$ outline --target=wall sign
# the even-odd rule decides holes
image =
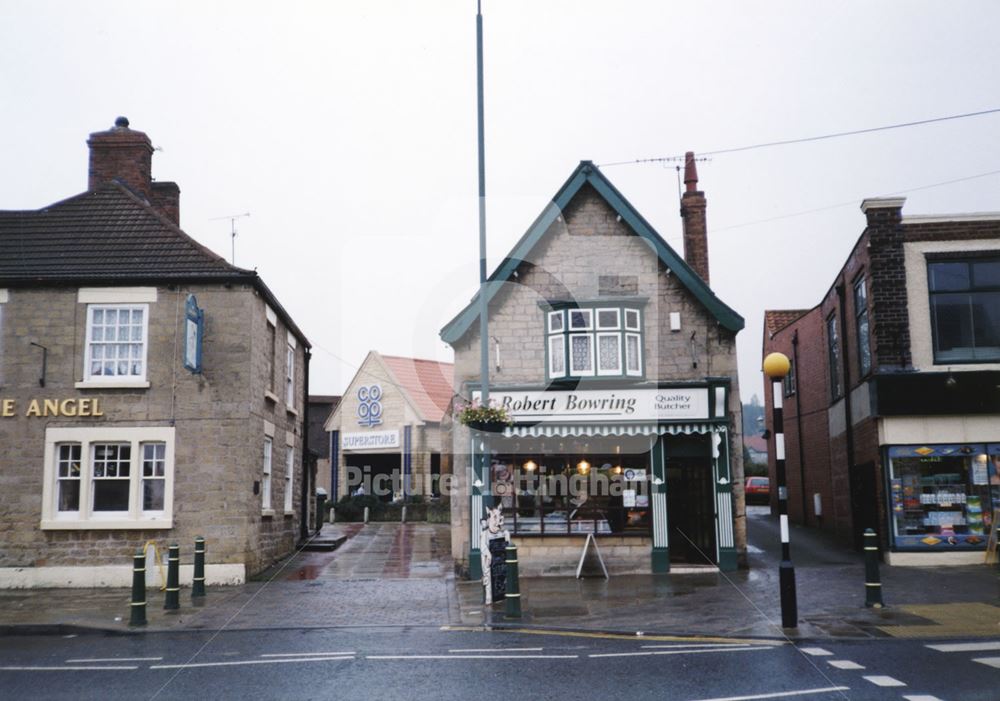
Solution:
[[[200,374],[202,370],[202,343],[204,328],[204,311],[198,307],[195,295],[188,294],[185,306],[185,338],[183,363],[185,368],[195,374]]]
[[[101,417],[105,415],[100,407],[100,398],[71,398],[67,399],[31,399],[23,410],[18,405],[16,399],[0,399],[0,417],[9,418],[21,415],[28,417]]]
[[[382,424],[382,403],[381,405],[382,390],[381,386],[377,384],[360,387],[357,392],[358,404],[357,412],[359,425],[369,427]]]
[[[399,449],[400,445],[400,438],[398,429],[389,431],[377,431],[350,433],[341,433],[341,446],[343,450],[367,450],[393,448]]]
[[[627,390],[531,391],[511,391],[493,390],[490,395],[491,403],[506,408],[516,422],[621,421],[709,420],[709,400],[708,387]]]

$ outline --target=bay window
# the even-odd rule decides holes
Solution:
[[[606,305],[596,303],[592,306],[567,305],[563,308],[550,310],[546,314],[546,376],[551,380],[587,377],[643,377],[641,315],[639,308]]]

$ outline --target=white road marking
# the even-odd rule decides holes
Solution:
[[[985,651],[1000,650],[1000,642],[980,642],[976,643],[963,643],[949,644],[927,645],[928,648],[942,652],[966,652]]]
[[[699,701],[751,701],[761,699],[783,698],[788,697],[802,695],[825,693],[834,693],[848,691],[851,687],[837,686],[835,687],[817,688],[793,691],[764,694],[742,696],[726,697],[721,697],[709,699],[703,699]]]
[[[342,652],[309,652],[287,653],[275,653],[261,654],[260,657],[267,658],[300,657],[325,656],[355,656],[357,653],[353,651],[344,651]]]
[[[906,684],[894,678],[883,675],[867,675],[862,677],[871,683],[881,687],[897,687],[906,686]]]
[[[623,657],[663,655],[690,654],[726,652],[737,652],[763,650],[773,650],[773,647],[751,646],[730,647],[721,649],[716,648],[712,649],[702,649],[660,650],[655,650],[639,652],[607,653],[599,653],[587,655],[591,658],[600,658]]]
[[[938,697],[930,695],[905,695],[901,697],[907,701],[942,701]]]
[[[973,661],[982,664],[996,668],[1000,668],[1000,657],[992,657],[990,658],[974,658]]]
[[[845,670],[858,670],[865,669],[865,667],[859,664],[849,660],[827,660],[827,663],[838,669]]]
[[[717,648],[750,647],[749,643],[705,643],[701,644],[670,644],[648,645],[642,645],[641,649],[684,649],[707,648]]]
[[[195,663],[157,665],[151,665],[149,669],[173,669],[196,668],[230,666],[283,663],[309,662],[349,660],[355,659],[352,657],[304,657],[299,658],[262,659],[220,662]]]
[[[803,653],[813,656],[829,656],[833,655],[833,653],[825,649],[817,647],[806,647],[798,649]]]
[[[527,647],[523,648],[491,648],[469,649],[449,649],[449,653],[482,653],[505,652],[539,652],[544,649],[541,647]]]
[[[470,655],[452,654],[450,655],[374,655],[366,656],[366,659],[373,660],[425,660],[430,659],[449,660],[472,659],[494,660],[497,659],[578,659],[580,655],[532,655],[528,654],[492,655]]]
[[[134,658],[83,658],[67,659],[65,663],[88,663],[111,662],[130,662],[153,661],[159,661],[163,659],[162,657],[136,657]]]
[[[104,670],[137,670],[139,666],[89,666],[75,665],[73,666],[4,666],[0,667],[0,671],[81,671]]]

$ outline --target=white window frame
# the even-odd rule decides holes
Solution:
[[[276,314],[269,306],[265,305],[266,327],[265,339],[269,342],[265,352],[268,358],[270,371],[266,379],[266,384],[264,394],[266,399],[275,402],[279,401],[276,391],[278,368],[277,348],[278,342],[277,319]]]
[[[100,386],[109,387],[147,387],[149,339],[149,304],[103,303],[101,304],[88,304],[86,310],[86,327],[83,378],[83,382],[76,385],[90,387]],[[141,373],[137,375],[92,375],[92,357],[95,343],[103,346],[112,344],[105,340],[95,342],[93,338],[93,320],[95,311],[142,311],[141,352]],[[136,342],[130,339],[126,343],[133,346]]]
[[[295,358],[297,347],[297,343],[295,337],[289,332],[287,336],[286,365],[286,380],[285,401],[286,407],[291,413],[296,413],[297,409],[295,399]]]
[[[144,515],[163,514],[163,509],[152,509],[146,510],[144,505],[145,487],[147,481],[151,482],[160,481],[164,481],[164,494],[166,490],[165,444],[157,441],[145,441],[140,444],[140,454],[137,461],[137,467],[140,471],[139,479],[140,483],[139,500],[140,500],[139,507]],[[145,476],[146,458],[145,452],[147,447],[154,447],[164,446],[164,476],[155,475],[156,464],[161,460],[154,454],[152,461],[154,470],[154,474],[150,476]]]
[[[271,506],[273,447],[273,440],[270,436],[266,436],[264,440],[264,446],[261,487],[262,515],[273,515],[273,511]]]
[[[284,500],[284,510],[285,514],[289,514],[293,513],[293,493],[295,448],[293,444],[286,445],[286,466]]]
[[[568,364],[566,356],[566,346],[565,335],[562,333],[555,333],[547,337],[548,349],[548,361],[549,365],[548,369],[549,377],[554,379],[566,377],[568,370]],[[554,364],[554,360],[557,356],[562,358],[562,363],[563,367],[562,372],[556,372]],[[555,346],[555,353],[552,351]]]
[[[547,327],[548,333],[564,333],[566,329],[566,322],[564,312],[563,310],[553,311],[547,313]],[[559,328],[555,328],[553,321],[557,319],[559,320]]]
[[[626,308],[623,310],[624,314],[624,326],[625,330],[639,332],[641,331],[641,313],[639,309]],[[635,325],[629,325],[629,317],[631,314],[635,314]]]
[[[41,530],[167,529],[172,527],[175,431],[173,427],[98,427],[83,427],[46,428],[45,436]],[[108,444],[130,444],[129,487],[129,506],[125,512],[93,512],[93,445]],[[142,447],[148,443],[161,443],[165,445],[164,458],[164,507],[162,511],[142,511]],[[58,512],[58,446],[64,444],[80,444],[80,479],[79,512]]]
[[[623,373],[623,348],[621,332],[599,332],[595,334],[595,348],[594,357],[597,374],[599,376],[621,376]],[[618,363],[616,367],[610,368],[601,368],[600,354],[601,338],[613,338],[616,342],[618,353]]]
[[[581,331],[593,331],[593,308],[571,308],[567,310],[567,331],[571,333]],[[581,326],[573,326],[573,315],[577,313],[585,315],[586,321],[585,325]]]
[[[643,374],[643,358],[642,335],[639,333],[634,333],[626,332],[625,334],[622,357],[625,368],[625,376],[641,377]],[[638,350],[637,357],[638,367],[632,370],[628,364],[628,341],[631,337],[635,339]]]
[[[569,340],[568,344],[567,355],[569,374],[576,377],[590,376],[594,376],[594,369],[596,365],[594,335],[593,333],[572,333],[567,335]],[[573,343],[573,338],[583,338],[587,340],[590,348],[590,357],[591,363],[589,368],[581,369],[576,367],[574,362]]]
[[[619,330],[621,327],[621,308],[597,308],[595,310],[594,321],[596,330],[601,331]],[[608,312],[613,312],[615,316],[615,323],[612,325],[602,325],[600,322],[601,315]]]

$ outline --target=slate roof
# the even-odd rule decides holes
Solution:
[[[101,284],[107,285],[148,284],[152,282],[233,282],[254,285],[305,346],[311,345],[255,271],[238,268],[196,241],[121,183],[110,181],[94,189],[37,210],[0,210],[0,287]]]
[[[22,211],[0,211],[0,284],[43,282],[109,281],[191,278],[254,278],[255,272],[232,266],[219,256],[195,241],[119,182],[108,182],[100,187],[38,210]]]
[[[581,161],[553,199],[488,279],[486,290],[488,302],[501,288],[500,283],[508,281],[521,263],[530,259],[530,251],[536,246],[552,224],[584,186],[589,184],[628,225],[636,234],[649,242],[656,251],[659,258],[675,276],[716,319],[724,327],[735,333],[745,327],[744,319],[734,310],[721,301],[698,274],[678,255],[591,161]],[[440,331],[440,337],[449,344],[454,344],[470,329],[479,316],[478,291],[470,303]]]
[[[769,337],[777,333],[806,314],[809,310],[769,310],[765,311],[765,330]]]
[[[427,360],[385,355],[379,355],[398,384],[409,396],[424,421],[439,422],[449,407],[453,394],[453,364]]]

